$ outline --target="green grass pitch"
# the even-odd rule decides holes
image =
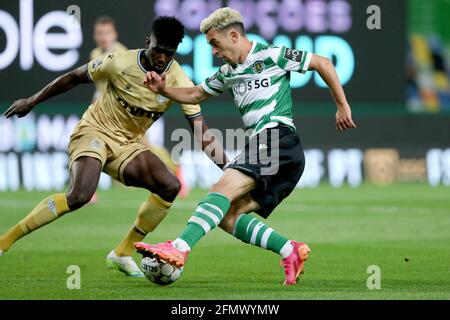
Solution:
[[[422,184],[400,184],[388,187],[363,186],[355,189],[347,187],[335,189],[325,185],[315,189],[297,190],[285,200],[266,222],[285,236],[307,242],[313,251],[297,286],[290,287],[282,286],[283,274],[277,254],[242,243],[219,229],[213,231],[197,245],[191,254],[181,279],[170,286],[159,287],[143,279],[128,278],[116,271],[105,269],[105,257],[124,235],[133,222],[138,208],[147,193],[142,190],[117,187],[110,191],[99,192],[99,202],[72,213],[19,241],[0,260],[0,299],[230,299],[290,299],[450,299],[450,188],[440,187],[432,188]],[[207,191],[195,190],[185,199],[178,199],[167,218],[146,240],[153,243],[175,238],[182,229],[196,204]],[[38,202],[49,193],[3,192],[0,196],[0,234],[5,231],[23,217]],[[81,290],[67,289],[67,268],[71,265],[79,266],[81,271]],[[370,265],[379,266],[381,273],[381,289],[369,290],[366,284],[371,274],[366,271]]]

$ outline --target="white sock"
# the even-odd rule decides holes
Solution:
[[[282,258],[283,259],[287,258],[293,251],[293,247],[294,248],[291,242],[292,241],[288,241],[282,248],[280,252],[280,254]]]
[[[184,252],[188,251],[192,250],[191,249],[187,242],[179,238],[178,238],[172,242],[172,245],[179,250]]]

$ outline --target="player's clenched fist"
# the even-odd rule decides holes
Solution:
[[[153,71],[149,72],[147,72],[145,77],[144,80],[144,85],[145,85],[152,91],[156,93],[161,93],[164,91],[166,82],[166,75],[165,73],[161,75],[160,75]]]
[[[28,98],[26,99],[21,99],[16,101],[5,111],[3,115],[7,118],[10,118],[15,115],[20,118],[25,116],[26,115],[31,111],[34,106],[34,105]]]

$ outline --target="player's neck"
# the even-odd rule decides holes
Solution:
[[[251,51],[253,46],[253,42],[250,41],[246,38],[243,39],[243,40],[241,53],[239,59],[239,64],[243,64],[246,60]]]
[[[158,73],[160,72],[154,68],[153,68],[151,63],[147,55],[147,50],[145,50],[140,52],[140,60],[141,64],[147,72],[148,71],[154,71]]]

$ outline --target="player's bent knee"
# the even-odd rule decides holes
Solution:
[[[89,202],[92,197],[93,193],[94,192],[90,192],[82,191],[80,192],[76,192],[78,193],[72,192],[67,194],[67,204],[71,211],[75,210],[80,208]]]
[[[231,202],[233,201],[240,196],[240,194],[238,190],[231,187],[228,187],[228,185],[219,181],[220,182],[215,183],[210,189],[211,192],[219,193],[223,195],[228,198]]]
[[[160,197],[166,201],[171,202],[173,202],[177,196],[181,189],[181,184],[178,179],[174,179],[174,180],[156,192]]]

